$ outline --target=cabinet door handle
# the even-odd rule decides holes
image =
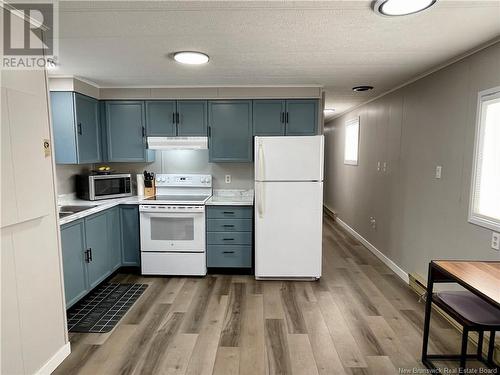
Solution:
[[[224,211],[223,214],[234,214],[234,212],[228,211]]]
[[[208,137],[211,137],[211,126],[208,126]]]
[[[286,123],[289,123],[289,114],[290,113],[286,112]]]
[[[145,127],[142,127],[142,137],[145,137],[146,135]]]
[[[234,225],[230,224],[227,224],[223,225],[223,227],[234,227]]]
[[[236,252],[234,251],[223,251],[224,254],[233,254]]]
[[[89,251],[88,249],[84,251],[84,259],[86,263],[89,263]]]
[[[175,124],[176,122],[176,114],[174,111],[172,114],[172,123]]]
[[[180,122],[180,116],[178,112],[176,112],[176,123],[179,124]]]
[[[79,135],[82,135],[82,125],[83,124],[79,123],[77,125],[77,131]]]
[[[236,240],[234,238],[223,238],[224,241],[229,241]]]
[[[89,261],[91,262],[93,261],[92,254],[92,248],[90,248],[88,249],[89,253]]]

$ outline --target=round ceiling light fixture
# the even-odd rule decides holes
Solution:
[[[195,51],[178,51],[180,52],[175,52],[173,55],[174,60],[178,62],[183,64],[194,65],[199,65],[208,63],[209,59],[208,55],[204,53]]]
[[[362,92],[372,90],[375,88],[373,86],[365,85],[359,85],[361,86],[356,86],[352,88],[353,91],[358,92]]]
[[[385,16],[402,16],[416,13],[427,9],[436,3],[437,0],[377,0],[373,2],[373,8],[376,13]]]
[[[323,112],[325,116],[326,115],[331,115],[335,113],[335,109],[331,108],[325,108]]]

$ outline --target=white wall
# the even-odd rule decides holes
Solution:
[[[336,213],[344,221],[405,271],[426,276],[428,262],[432,259],[465,259],[500,260],[500,253],[490,248],[491,231],[467,222],[474,139],[477,93],[482,90],[500,85],[500,43],[479,52],[379,99],[358,108],[332,121],[325,126],[326,148],[325,205]],[[361,116],[359,167],[343,165],[344,122],[355,116]],[[436,165],[443,165],[442,180],[434,179]],[[388,163],[387,172],[377,171],[377,161]],[[373,230],[369,221],[370,215],[376,218],[377,228]]]
[[[254,167],[253,163],[208,163],[208,150],[170,150],[168,151],[156,151],[156,160],[152,163],[103,163],[109,165],[118,172],[131,173],[135,174],[141,173],[145,170],[151,171],[157,173],[174,173],[211,174],[213,177],[213,189],[253,189],[253,177]],[[94,169],[94,165],[57,165],[56,170],[59,195],[73,193],[75,189],[74,184],[74,175]],[[231,184],[226,184],[224,180],[226,174],[231,174]]]

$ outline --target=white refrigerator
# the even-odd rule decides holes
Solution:
[[[323,167],[324,163],[324,136],[255,137],[254,143],[255,159],[255,275],[257,279],[317,279],[321,276],[322,242]]]

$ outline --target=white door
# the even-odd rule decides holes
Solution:
[[[255,181],[323,181],[324,135],[319,136],[255,137]]]
[[[321,274],[322,236],[322,211],[323,183],[319,182],[256,182],[255,186],[256,200],[255,225],[255,254],[256,278],[273,277],[281,278],[306,277],[320,278]]]

